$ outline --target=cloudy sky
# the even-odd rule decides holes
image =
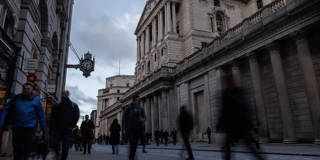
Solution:
[[[87,78],[83,77],[81,70],[68,69],[67,78],[67,83],[66,87],[71,93],[71,99],[79,105],[82,115],[90,113],[92,109],[96,109],[98,89],[105,88],[105,78],[111,76],[119,74],[119,59],[120,61],[121,74],[134,74],[134,70],[136,59],[136,38],[134,34],[135,29],[143,9],[146,0],[76,0],[74,4],[73,13],[71,33],[71,42],[80,56],[89,51],[94,55],[96,60],[95,71]],[[69,64],[77,64],[78,60],[69,48]]]

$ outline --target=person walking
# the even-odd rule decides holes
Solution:
[[[118,154],[119,152],[118,145],[120,142],[120,130],[121,132],[120,126],[117,119],[114,119],[111,125],[110,130],[110,143],[112,146],[112,154]]]
[[[164,130],[166,131],[163,132],[164,142],[166,146],[168,145],[168,141],[169,135],[168,131]]]
[[[94,137],[94,131],[93,133],[94,127],[93,121],[89,120],[89,115],[85,115],[85,119],[82,123],[80,128],[82,136],[83,144],[83,154],[87,154],[85,153],[91,154],[91,141]]]
[[[78,126],[76,125],[72,132],[72,134],[74,141],[75,151],[79,151],[77,150],[81,151],[81,139],[79,133],[80,131]]]
[[[188,156],[187,160],[194,160],[194,155],[193,157],[192,149],[189,142],[189,137],[191,132],[193,128],[193,118],[191,114],[186,110],[186,106],[182,106],[180,109],[180,113],[178,117],[178,122],[179,128],[184,144],[185,147],[188,153],[189,158]]]
[[[34,86],[30,83],[23,84],[23,89],[22,93],[16,96],[11,100],[9,102],[4,108],[1,114],[1,120],[0,125],[12,125],[12,134],[13,154],[14,160],[23,160],[27,159],[30,154],[32,148],[34,132],[38,121],[43,134],[46,125],[46,121],[44,112],[42,104],[40,98],[33,93]]]
[[[211,129],[212,128],[208,127],[206,132],[208,139],[208,144],[211,144]]]
[[[160,140],[160,131],[159,130],[155,130],[155,134],[154,132],[155,139],[157,146],[159,146]]]
[[[164,134],[163,130],[160,130],[160,136],[159,134],[160,139],[160,143],[163,144]]]
[[[258,153],[256,147],[251,144],[255,139],[253,132],[254,132],[253,122],[250,116],[251,116],[248,100],[245,96],[246,95],[244,89],[240,87],[234,80],[232,75],[227,75],[223,77],[226,88],[222,89],[222,107],[221,111],[216,128],[218,132],[222,132],[226,134],[226,139],[224,140],[225,144],[224,145],[225,151],[223,155],[225,160],[231,160],[231,145],[240,140],[240,139],[244,139],[246,143],[246,146],[255,157],[260,160],[265,159],[260,155]]]
[[[173,144],[176,145],[177,137],[177,132],[175,128],[173,128],[172,132],[171,130],[171,135],[173,139]]]
[[[123,118],[123,128],[126,136],[127,135],[128,136],[130,145],[129,160],[133,160],[135,159],[135,155],[138,143],[139,138],[144,146],[144,123],[146,118],[145,113],[145,111],[140,107],[139,102],[139,98],[138,96],[134,96],[132,100],[133,101],[131,105],[125,110]],[[144,147],[142,152],[146,152]]]
[[[79,119],[80,114],[78,105],[71,101],[69,97],[70,93],[66,90],[67,91],[63,91],[62,98],[61,102],[53,107],[52,110],[52,114],[50,122],[50,126],[52,131],[52,142],[54,150],[59,158],[62,160],[66,160],[68,156],[69,148],[71,141],[72,137],[72,131]],[[60,147],[62,143],[62,152],[60,155]]]

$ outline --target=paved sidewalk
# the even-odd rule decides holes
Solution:
[[[273,143],[275,144],[270,143],[272,144],[261,144],[261,146],[260,153],[267,154],[291,155],[310,156],[319,156],[320,158],[320,145],[306,144],[279,144]],[[220,146],[219,148],[219,146],[215,144],[210,144],[199,143],[195,144],[192,144],[192,149],[195,151],[213,151],[218,152],[222,151]],[[154,144],[151,145],[147,145],[148,150],[149,149],[166,149],[181,150],[182,148],[182,144],[178,144],[175,146],[172,144],[168,144],[170,145],[166,146],[162,144],[159,147]],[[244,145],[235,145],[232,149],[233,152],[245,153],[249,152]]]

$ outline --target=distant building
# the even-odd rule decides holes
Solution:
[[[97,117],[95,121],[95,125],[96,127],[95,131],[96,137],[100,135],[108,135],[109,131],[109,128],[113,120],[117,118],[121,123],[122,113],[121,105],[120,101],[119,101],[127,90],[134,85],[134,76],[132,75],[116,75],[118,76],[114,76],[106,78],[106,88],[102,89],[99,89],[98,94]]]
[[[121,100],[123,106],[130,104],[132,95],[140,95],[141,105],[146,110],[146,131],[151,133],[161,129],[170,131],[177,126],[176,121],[180,106],[186,105],[194,116],[195,126],[192,136],[193,140],[206,140],[205,132],[208,127],[215,128],[219,117],[219,94],[224,87],[223,75],[229,74],[246,89],[252,109],[252,117],[262,140],[272,142],[294,143],[299,142],[309,142],[320,143],[320,126],[317,118],[320,114],[320,53],[320,9],[320,1],[307,0],[179,0],[148,0],[140,19],[135,33],[137,41],[137,58],[135,74],[136,81],[134,86],[128,90]],[[215,135],[215,130],[211,133]]]

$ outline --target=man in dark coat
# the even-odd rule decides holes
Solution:
[[[159,146],[160,140],[160,131],[159,130],[155,130],[155,134],[154,132],[155,139],[157,146]]]
[[[168,145],[168,141],[169,135],[168,131],[165,130],[163,133],[164,141],[165,145]]]
[[[69,99],[69,91],[64,91],[63,94],[61,102],[53,107],[52,112],[51,121],[50,121],[52,133],[52,141],[53,147],[57,155],[60,156],[60,146],[62,142],[62,149],[61,160],[66,160],[68,155],[69,145],[70,147],[70,141],[72,137],[72,129],[75,127],[80,115],[79,114],[79,110],[78,105],[73,102]]]
[[[144,109],[140,107],[139,102],[139,97],[134,95],[132,104],[125,110],[123,118],[123,126],[125,133],[128,137],[129,139],[130,147],[129,160],[133,160],[135,159],[135,155],[138,143],[139,138],[140,139],[143,145],[144,146],[145,146],[144,137],[144,125],[146,118]],[[146,152],[144,148],[143,147],[143,152]]]
[[[191,132],[193,128],[193,118],[191,114],[186,110],[186,106],[182,106],[180,109],[180,113],[178,117],[178,120],[179,128],[184,144],[189,156],[187,159],[188,160],[194,160],[194,159],[191,147],[189,141],[189,137]]]
[[[83,149],[83,154],[86,154],[87,151],[89,155],[90,153],[91,155],[91,141],[94,137],[94,131],[93,133],[94,127],[94,126],[93,122],[89,119],[89,115],[85,115],[85,119],[82,123],[80,128],[82,136],[83,143],[84,151]]]
[[[176,129],[174,127],[171,133],[171,135],[173,139],[173,144],[176,145],[177,133]]]
[[[222,92],[222,107],[219,119],[217,126],[217,131],[224,132],[226,135],[225,145],[224,147],[226,151],[224,156],[226,160],[231,160],[231,152],[230,148],[232,144],[236,142],[240,139],[246,140],[247,146],[255,156],[258,159],[263,160],[262,156],[258,154],[256,148],[249,143],[253,142],[254,138],[252,133],[254,129],[252,121],[250,116],[250,112],[248,100],[245,96],[246,95],[244,91],[234,79],[232,75],[227,75],[223,77],[225,85],[226,83],[226,88]]]
[[[208,139],[208,144],[211,144],[211,129],[212,128],[208,127],[206,132]]]

